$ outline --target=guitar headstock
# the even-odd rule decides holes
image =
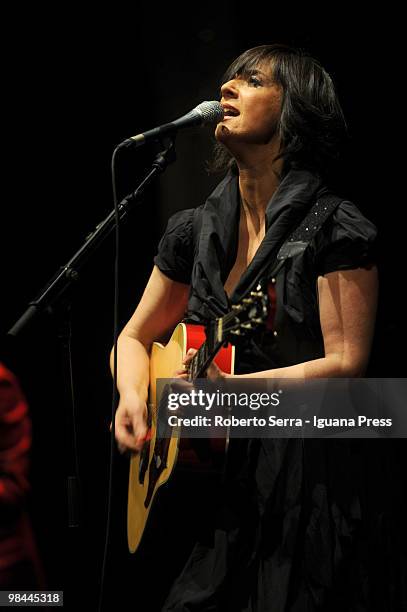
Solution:
[[[216,320],[212,323],[213,327],[212,331],[214,339],[218,342],[223,344],[230,341],[235,344],[238,339],[250,335],[266,324],[269,311],[268,307],[269,303],[268,295],[262,290],[260,284],[255,291],[251,291],[248,297],[244,298],[240,303],[232,305],[232,310],[224,316]]]
[[[243,339],[254,333],[259,329],[266,326],[269,315],[269,300],[268,293],[264,292],[259,282],[255,291],[250,292],[249,296],[243,299],[240,303],[232,305],[232,310],[222,317],[211,321],[205,326],[206,340],[201,346],[191,361],[188,367],[189,379],[191,381],[197,378],[205,375],[208,366],[222,346],[228,343],[237,344],[239,339]]]

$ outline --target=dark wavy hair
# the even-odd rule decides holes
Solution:
[[[222,79],[222,84],[238,76],[246,78],[261,64],[269,62],[274,82],[282,87],[283,94],[279,129],[281,145],[277,159],[283,159],[283,175],[291,168],[308,169],[327,176],[340,159],[342,149],[347,139],[347,128],[345,119],[331,78],[319,62],[304,50],[281,44],[272,44],[259,46],[245,51],[227,69]],[[214,147],[213,159],[208,166],[209,172],[223,172],[231,168],[237,170],[236,162],[230,153],[222,144],[217,142]]]

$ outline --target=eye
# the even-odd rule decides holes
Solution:
[[[258,87],[262,86],[262,82],[260,78],[256,76],[252,75],[248,78],[248,82],[249,84],[255,86],[253,87]]]

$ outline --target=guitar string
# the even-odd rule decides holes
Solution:
[[[203,363],[207,360],[209,351],[208,349],[207,340],[201,345],[196,354],[191,362],[190,371],[193,378],[196,371],[200,369]],[[240,320],[233,326],[228,328],[227,326],[230,321],[237,318],[237,313],[231,311],[225,315],[222,319],[223,326],[225,331],[229,332],[234,330],[238,328],[241,324]]]

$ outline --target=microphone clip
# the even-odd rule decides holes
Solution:
[[[176,161],[175,136],[164,136],[160,141],[165,148],[157,154],[153,162],[152,167],[157,169],[160,173],[164,171],[168,165]]]

